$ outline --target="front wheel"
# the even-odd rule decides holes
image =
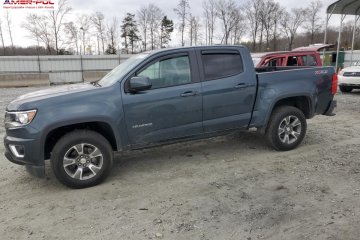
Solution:
[[[268,126],[266,130],[266,137],[268,142],[270,146],[279,151],[286,151],[291,150],[297,147],[302,141],[306,133],[307,127],[306,119],[302,111],[297,108],[290,106],[283,106],[275,109],[271,116]]]
[[[97,185],[105,179],[109,173],[111,169],[113,158],[113,151],[108,141],[101,135],[99,133],[87,130],[76,130],[65,135],[55,144],[51,156],[51,163],[52,169],[57,179],[66,186],[73,188],[83,188]]]

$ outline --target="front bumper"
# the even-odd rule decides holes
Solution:
[[[337,106],[337,102],[336,100],[332,100],[329,105],[328,109],[326,111],[323,115],[328,116],[334,116],[337,115],[333,112],[334,110]]]
[[[42,145],[38,139],[40,139],[37,131],[33,128],[27,127],[29,129],[20,129],[8,131],[4,138],[5,156],[10,162],[21,165],[25,165],[28,172],[33,175],[39,177],[45,177],[44,157]],[[23,136],[27,138],[20,138],[14,136]],[[7,135],[11,134],[12,136]]]
[[[27,172],[28,172],[32,175],[40,178],[44,178],[45,176],[45,166],[28,165],[26,164],[22,161],[16,160],[11,152],[10,152],[6,150],[5,153],[5,157],[10,161],[16,164],[23,165],[25,165]]]

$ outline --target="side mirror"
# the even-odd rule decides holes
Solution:
[[[143,77],[139,76],[141,77],[132,77],[130,80],[130,90],[135,92],[148,90],[151,89],[152,85],[152,84],[149,78],[147,77]]]

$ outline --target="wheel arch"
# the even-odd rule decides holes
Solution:
[[[289,97],[280,99],[275,102],[272,108],[271,113],[278,107],[283,106],[292,106],[297,108],[302,111],[306,118],[308,119],[312,117],[313,115],[312,105],[311,100],[308,96],[292,96],[294,97]]]
[[[271,116],[275,109],[281,106],[292,106],[297,108],[302,111],[305,116],[306,119],[311,119],[314,115],[314,106],[312,101],[310,97],[305,95],[298,95],[294,96],[289,96],[281,98],[278,99],[274,101],[269,110],[266,116],[265,122],[263,130],[265,130],[267,126],[269,123]]]
[[[44,159],[49,159],[53,148],[58,140],[65,135],[70,132],[77,130],[90,130],[98,133],[105,137],[112,147],[113,151],[117,151],[118,149],[117,141],[116,137],[112,128],[108,123],[100,121],[95,121],[91,122],[86,122],[71,124],[63,126],[59,126],[51,130],[46,134],[43,146],[44,146]]]

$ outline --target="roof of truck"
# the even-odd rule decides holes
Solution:
[[[239,47],[243,48],[246,46],[240,45],[205,45],[201,46],[193,46],[179,47],[175,47],[165,48],[143,52],[146,54],[150,54],[154,53],[163,52],[174,50],[178,50],[183,49],[183,50],[192,49],[208,49],[215,48],[213,49],[226,48],[239,48]]]
[[[259,58],[271,56],[277,56],[288,55],[309,54],[318,53],[315,51],[283,51],[281,52],[268,52],[256,53],[252,53],[251,56],[255,58]]]
[[[321,43],[319,44],[314,44],[307,46],[296,48],[292,50],[295,51],[320,51],[324,49],[331,48],[332,48],[336,45],[332,44],[325,44]]]

